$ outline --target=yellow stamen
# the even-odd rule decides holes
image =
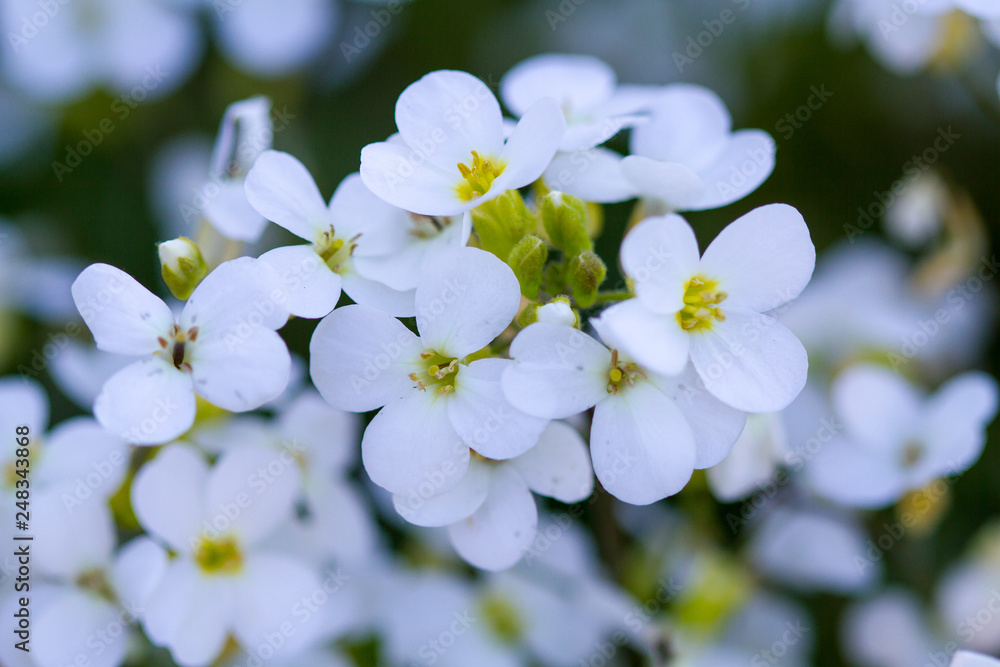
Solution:
[[[464,201],[470,201],[488,193],[492,183],[504,170],[506,165],[497,159],[483,158],[476,151],[472,151],[472,160],[470,165],[460,163],[456,166],[462,179],[456,186],[456,191],[460,199]]]
[[[678,322],[683,329],[688,331],[701,330],[710,330],[715,321],[725,321],[725,315],[718,305],[728,297],[727,293],[718,289],[718,282],[697,274],[686,283],[683,297],[684,307],[676,313]]]

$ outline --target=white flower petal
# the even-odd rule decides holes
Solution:
[[[498,156],[503,143],[501,109],[496,99],[486,84],[468,73],[449,70],[442,70],[429,73],[407,87],[397,99],[395,117],[399,133],[411,148],[424,148],[427,160],[441,169],[457,171],[456,164],[469,162],[474,149],[485,158]]]
[[[222,653],[237,608],[231,579],[219,577],[205,577],[191,561],[182,558],[172,561],[161,583],[149,598],[143,617],[143,625],[147,635],[154,644],[168,647],[175,662],[184,667],[202,667],[208,665]]]
[[[687,206],[686,210],[704,210],[721,207],[739,200],[756,190],[771,174],[775,165],[776,148],[774,141],[769,134],[760,130],[742,130],[733,134],[721,153],[709,167],[697,172],[705,187],[703,197]]]
[[[427,163],[427,157],[423,152],[391,142],[376,142],[362,148],[360,172],[363,182],[378,197],[392,205],[418,214],[452,216],[476,206],[476,201],[468,202],[460,199],[456,189],[459,183],[460,175],[456,168],[454,173]]]
[[[342,275],[343,290],[353,300],[357,303],[375,308],[395,317],[411,317],[415,315],[415,289],[403,291],[398,291],[382,283],[365,277],[354,271],[345,271]]]
[[[675,313],[659,314],[651,311],[637,299],[629,299],[603,311],[599,318],[591,318],[591,323],[607,345],[624,353],[645,368],[657,373],[673,375],[681,372],[687,363],[692,336],[680,327]]]
[[[48,435],[42,454],[44,459],[33,472],[35,482],[40,486],[49,486],[57,484],[71,484],[77,489],[82,482],[90,492],[101,498],[111,497],[119,488],[127,472],[130,452],[125,442],[89,417],[77,417],[63,422]]]
[[[490,487],[493,469],[493,465],[478,459],[472,459],[469,464],[467,471],[458,485],[448,491],[436,495],[426,496],[416,490],[404,495],[393,495],[393,504],[397,512],[411,524],[428,527],[446,526],[472,515],[486,500]]]
[[[358,172],[349,175],[339,184],[330,201],[329,210],[337,236],[343,239],[351,239],[358,235],[353,256],[377,256],[399,252],[411,241],[409,213],[383,201],[367,188]]]
[[[503,372],[514,362],[500,359],[479,359],[460,369],[456,375],[454,395],[448,403],[449,418],[459,435],[471,448],[484,457],[499,460],[512,458],[521,454],[533,447],[548,423],[547,419],[529,416],[511,405],[505,397],[501,383]]]
[[[114,522],[109,509],[105,503],[91,502],[69,507],[65,506],[63,495],[58,488],[45,491],[35,491],[30,502],[31,524],[37,549],[33,550],[32,563],[37,574],[71,581],[86,571],[96,568],[105,568],[110,562],[115,543]]]
[[[280,335],[268,328],[257,328],[245,337],[237,336],[199,340],[191,359],[193,385],[196,392],[213,404],[233,412],[241,412],[254,409],[279,396],[288,385],[291,368],[291,358],[286,345]]]
[[[507,140],[499,157],[506,165],[504,172],[490,185],[490,193],[518,188],[528,185],[541,177],[555,154],[564,133],[565,125],[563,113],[554,100],[549,98],[541,100],[535,104],[525,113]]]
[[[357,459],[356,447],[360,433],[360,421],[357,415],[334,408],[313,390],[307,390],[300,394],[283,410],[278,418],[278,431],[285,442],[290,442],[292,447],[305,456],[309,463],[310,470],[325,478],[331,472],[341,473]]]
[[[537,528],[537,509],[533,498],[528,488],[517,472],[507,465],[498,465],[494,471],[488,497],[481,507],[471,516],[449,526],[448,533],[452,543],[459,555],[473,565],[485,570],[496,571],[511,567],[519,561],[534,541]]]
[[[184,445],[171,445],[161,451],[154,459],[143,466],[136,475],[131,488],[131,505],[139,522],[146,531],[165,541],[175,552],[186,553],[192,549],[192,540],[204,519],[204,491],[208,476],[208,465],[194,448]]]
[[[661,161],[635,155],[624,157],[621,163],[622,176],[640,193],[645,197],[663,201],[671,210],[688,210],[704,198],[706,190],[705,182],[688,167],[680,163]]]
[[[414,382],[407,376],[418,369],[415,364],[422,350],[420,340],[398,320],[368,306],[350,305],[336,310],[321,321],[314,331],[310,346],[310,374],[318,390],[330,404],[340,409],[355,412],[363,412],[375,409],[413,389]]]
[[[205,185],[203,191],[208,192],[211,187],[220,188],[214,196],[205,196],[206,200],[201,209],[202,214],[218,232],[227,238],[255,244],[260,238],[267,224],[267,220],[252,207],[247,199],[244,179],[234,179],[223,181],[215,181]]]
[[[274,268],[267,263],[247,256],[221,263],[197,287],[185,305],[180,318],[182,328],[187,329],[198,326],[200,339],[232,336],[243,337],[248,329],[264,328],[274,330],[281,328],[286,322],[288,317],[287,298],[282,278]]]
[[[564,54],[543,54],[526,59],[508,71],[500,81],[500,94],[506,106],[517,116],[521,116],[538,100],[548,97],[554,98],[569,114],[587,110],[609,99],[615,90],[616,78],[614,70],[600,59],[588,55]]]
[[[245,547],[260,541],[284,522],[292,520],[295,500],[301,491],[301,477],[298,463],[288,452],[256,446],[231,448],[216,463],[209,476],[205,493],[204,513],[212,530],[224,533],[232,532],[240,536],[240,545]]]
[[[725,105],[716,93],[706,88],[690,84],[673,84],[665,87],[651,103],[651,121],[635,129],[632,134],[630,146],[633,154],[659,160],[684,164],[693,170],[698,171],[708,166],[724,147],[731,129],[731,118]]]
[[[125,272],[106,264],[94,264],[87,267],[74,282],[71,289],[77,308],[93,335],[99,349],[120,354],[137,355],[151,353],[159,349],[158,338],[169,333],[174,323],[174,317],[167,305]]]
[[[416,291],[417,327],[425,347],[455,358],[462,358],[485,347],[509,326],[520,305],[520,286],[512,270],[494,255],[476,248],[459,248],[439,255],[437,263],[427,268]]]
[[[362,458],[364,466],[372,481],[393,493],[407,496],[412,491],[426,495],[442,493],[458,485],[466,471],[470,456],[469,449],[456,432],[448,416],[447,399],[438,397],[432,392],[412,390],[404,396],[391,400],[375,417],[368,426],[362,440]]]
[[[111,570],[111,580],[115,591],[122,603],[139,610],[144,607],[148,598],[159,585],[165,575],[169,562],[166,550],[150,538],[143,536],[133,539],[122,547],[116,557]]]
[[[670,399],[648,382],[638,382],[601,402],[595,409],[591,435],[591,452],[595,474],[607,491],[622,501],[637,505],[646,505],[677,493],[685,486],[693,473],[696,456],[694,437],[683,415]]]
[[[253,648],[268,644],[269,639],[277,630],[290,624],[296,631],[286,635],[278,648],[282,652],[294,653],[317,641],[324,629],[319,617],[307,617],[308,623],[302,620],[301,612],[311,608],[302,601],[313,599],[322,591],[332,597],[326,600],[326,604],[337,606],[336,591],[325,591],[320,577],[304,562],[290,556],[275,554],[251,554],[247,559],[236,591],[233,624],[234,635],[242,646]],[[316,606],[311,606],[312,612],[316,613]]]
[[[724,322],[714,322],[711,329],[691,335],[691,360],[706,388],[719,399],[734,408],[748,412],[776,412],[787,406],[804,387],[808,369],[807,353],[796,337],[783,325],[769,316],[738,309],[727,309]]]
[[[750,559],[764,575],[802,592],[827,591],[842,594],[858,593],[872,586],[881,577],[881,562],[869,558],[865,532],[854,522],[823,514],[813,514],[778,508],[769,514],[754,536],[750,548]]]
[[[675,315],[683,306],[683,296],[686,282],[696,273],[700,257],[697,240],[690,225],[679,215],[671,214],[664,216],[647,218],[631,230],[622,242],[620,259],[625,272],[634,282],[636,294],[646,307],[654,312]]]
[[[567,193],[586,201],[605,203],[615,203],[635,198],[639,193],[635,186],[624,177],[621,168],[622,156],[606,148],[593,148],[585,151],[556,153],[543,175],[547,187]]]
[[[330,269],[321,259],[311,245],[297,245],[276,248],[260,256],[259,260],[273,267],[283,281],[288,298],[287,309],[292,315],[305,318],[322,318],[335,308],[341,294],[341,277]]]
[[[757,208],[728,225],[712,242],[706,250],[699,265],[699,271],[709,278],[719,281],[718,289],[727,293],[723,308],[727,305],[761,312],[769,311],[797,297],[810,280],[815,264],[815,251],[807,226],[800,213],[792,207],[782,204],[775,204]]]
[[[551,422],[542,434],[534,447],[509,463],[521,476],[533,492],[553,498],[565,503],[575,503],[589,497],[593,490],[594,478],[588,449],[582,438],[574,428],[563,422]]]
[[[502,380],[505,397],[517,408],[529,414],[552,419],[560,419],[575,415],[591,407],[606,397],[611,361],[611,352],[590,336],[572,327],[546,323],[535,323],[521,331],[511,344],[510,355],[516,362],[505,370]]]
[[[861,364],[850,367],[837,376],[830,389],[835,413],[843,420],[847,434],[861,445],[887,457],[894,456],[899,453],[907,437],[918,424],[923,408],[923,395],[902,376],[886,368],[869,364]]]
[[[971,465],[978,457],[986,440],[985,426],[993,420],[997,412],[998,394],[997,381],[992,377],[982,372],[966,372],[950,380],[938,390],[926,405],[923,417],[926,424],[925,441],[933,457],[947,470],[952,473]]]
[[[129,642],[128,617],[123,621],[122,611],[101,598],[70,587],[60,589],[59,597],[41,608],[33,620],[31,649],[34,662],[38,667],[61,667],[65,665],[85,664],[89,667],[118,667],[123,663]]]
[[[684,415],[695,438],[696,454],[695,469],[711,468],[726,458],[743,431],[746,423],[746,413],[726,405],[705,389],[692,365],[688,363],[680,375],[671,377],[652,374],[649,379],[666,395],[672,400]]]
[[[246,198],[257,212],[299,237],[314,243],[318,235],[328,230],[332,223],[324,200],[311,175],[298,159],[284,152],[269,150],[259,156],[247,176],[245,186]]]
[[[827,443],[809,461],[805,469],[805,481],[819,495],[845,506],[874,509],[888,506],[897,500],[908,488],[900,467],[857,444],[840,437]]]
[[[101,425],[127,442],[140,445],[162,444],[175,439],[188,430],[194,422],[195,400],[191,377],[188,373],[179,370],[162,358],[157,356],[132,363],[116,373],[105,384],[94,405],[94,415]]]
[[[965,650],[959,650],[954,654],[948,667],[1000,667],[1000,660],[994,657]],[[995,9],[991,7],[992,12]]]
[[[0,379],[0,428],[4,428],[5,438],[14,435],[16,426],[27,425],[30,433],[41,434],[47,427],[49,415],[49,403],[45,391],[38,382],[24,377],[9,377]],[[14,456],[12,446],[10,451],[5,451],[0,457],[0,461],[5,461]]]

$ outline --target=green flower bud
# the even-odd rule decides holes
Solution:
[[[509,190],[495,199],[484,203],[472,210],[471,214],[473,225],[481,243],[481,247],[503,259],[507,258],[515,245],[528,234],[534,233],[536,226],[536,218],[525,204],[520,194],[515,190]]]
[[[576,197],[557,191],[553,191],[542,197],[540,205],[541,218],[545,230],[554,246],[560,249],[569,257],[575,256],[581,252],[592,249],[592,243],[588,233],[587,217],[584,203]]]
[[[192,241],[184,236],[158,245],[158,252],[161,264],[161,275],[171,293],[178,299],[186,300],[208,273],[208,267],[198,246]]]
[[[517,242],[511,251],[507,259],[507,263],[512,269],[517,277],[521,287],[522,294],[529,299],[535,299],[539,291],[545,266],[548,258],[548,250],[544,242],[538,237],[534,235],[527,235]]]
[[[587,308],[594,304],[598,294],[598,290],[606,276],[607,268],[603,261],[592,251],[583,251],[571,259],[567,268],[567,281],[577,305],[581,308]]]

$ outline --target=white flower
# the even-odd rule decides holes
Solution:
[[[60,511],[72,514],[83,504],[100,504],[119,489],[128,469],[129,452],[126,443],[89,417],[73,417],[46,431],[49,409],[48,400],[40,385],[26,378],[0,378],[0,433],[4,434],[0,443],[0,501],[4,506],[0,511],[0,518],[14,522],[14,515],[6,515],[14,509],[17,490],[26,488],[51,493],[63,503]],[[17,465],[19,446],[15,439],[17,426],[27,426],[29,430],[28,467]]]
[[[293,399],[272,422],[256,416],[242,416],[229,420],[214,428],[207,426],[196,429],[188,438],[210,453],[228,452],[250,444],[275,450],[283,466],[298,467],[302,480],[302,492],[299,502],[306,515],[283,524],[268,541],[280,550],[311,556],[316,563],[325,563],[332,558],[340,563],[360,561],[370,556],[376,541],[375,527],[369,510],[348,478],[349,469],[356,460],[360,426],[358,416],[332,407],[315,391],[306,391]]]
[[[856,593],[871,588],[882,574],[881,556],[872,556],[867,535],[852,517],[780,507],[768,513],[757,528],[750,542],[748,556],[759,572],[769,578],[802,592],[825,591],[842,594]]]
[[[340,3],[332,0],[244,0],[220,3],[201,0],[211,7],[220,50],[223,55],[241,69],[260,76],[269,77],[287,76],[316,58],[338,30],[340,21]]]
[[[34,255],[19,228],[0,217],[0,358],[4,355],[8,336],[4,330],[13,322],[9,311],[21,312],[43,322],[61,326],[75,315],[75,309],[68,289],[82,265],[71,259]]]
[[[224,454],[211,469],[196,451],[184,445],[171,445],[138,472],[131,491],[132,505],[140,524],[175,553],[162,579],[147,600],[141,622],[153,643],[169,648],[175,661],[184,667],[210,664],[223,650],[228,636],[233,635],[242,646],[255,648],[284,623],[292,623],[294,603],[320,589],[321,581],[312,568],[295,558],[273,552],[260,546],[281,524],[292,519],[294,503],[300,489],[300,477],[294,464],[276,469],[277,457],[275,451],[250,445]],[[286,642],[297,647],[309,645],[323,624],[296,625]]]
[[[265,253],[260,259],[274,267],[282,277],[289,292],[289,310],[294,315],[311,318],[323,317],[336,307],[342,288],[355,302],[375,307],[397,316],[413,316],[413,288],[403,291],[393,289],[379,279],[379,265],[371,266],[357,263],[355,259],[389,256],[401,251],[409,244],[410,226],[403,223],[397,209],[387,205],[369,192],[355,173],[341,182],[327,206],[307,169],[296,158],[286,153],[268,150],[258,158],[246,180],[246,194],[252,206],[261,214],[310,244],[281,247]],[[392,266],[385,270],[395,275]]]
[[[992,656],[961,650],[955,653],[952,660],[949,664],[949,667],[1000,667],[1000,660]]]
[[[231,104],[225,111],[212,153],[208,173],[208,181],[201,186],[194,200],[199,206],[201,215],[225,238],[254,243],[258,241],[266,226],[266,219],[249,205],[244,187],[246,176],[259,155],[272,146],[273,124],[271,116],[271,102],[267,97],[258,96]]]
[[[500,570],[510,567],[519,561],[535,540],[538,512],[530,492],[554,498],[565,503],[575,503],[589,496],[593,489],[593,476],[586,445],[575,429],[563,423],[553,422],[542,433],[534,447],[517,457],[504,461],[492,461],[476,457],[471,460],[467,471],[458,486],[440,495],[424,498],[416,490],[404,495],[398,494],[392,499],[397,512],[411,523],[422,526],[448,526],[449,538],[460,555],[471,564],[487,570]]]
[[[98,348],[108,352],[141,357],[115,374],[106,383],[93,408],[99,423],[129,442],[146,445],[170,442],[191,427],[195,414],[195,394],[224,409],[235,412],[252,410],[280,394],[287,385],[291,363],[287,347],[275,330],[287,322],[286,297],[272,268],[248,257],[220,264],[196,289],[176,319],[168,306],[125,272],[105,264],[94,264],[85,269],[73,284],[72,293],[80,313],[93,334]]]
[[[11,44],[12,52],[2,62],[6,80],[34,98],[49,102],[62,102],[82,97],[92,88],[105,84],[125,97],[111,110],[119,116],[146,98],[161,97],[179,87],[196,66],[202,50],[196,21],[154,0],[95,0],[59,3],[46,12],[36,0],[11,0],[0,5],[0,28]]]
[[[773,412],[786,407],[804,386],[808,364],[806,352],[794,335],[768,313],[796,297],[810,280],[815,262],[815,250],[801,215],[791,206],[777,204],[757,208],[724,228],[699,259],[698,242],[690,225],[676,214],[644,220],[627,235],[621,247],[621,262],[627,275],[633,280],[636,297],[603,311],[601,318],[629,354],[644,368],[667,375],[679,374],[690,359],[708,391],[729,405],[747,412]]]
[[[590,442],[594,471],[608,492],[627,503],[645,505],[681,491],[695,469],[713,466],[724,458],[744,426],[744,415],[696,388],[696,375],[690,370],[676,378],[661,377],[627,357],[609,335],[605,339],[611,350],[578,329],[556,324],[536,323],[520,332],[509,349],[514,362],[503,374],[503,389],[510,403],[529,414],[552,419],[566,418],[595,406]],[[599,321],[594,321],[603,337],[607,333]]]
[[[588,55],[544,54],[524,60],[507,72],[499,84],[502,101],[516,116],[521,117],[538,101],[550,97],[558,102],[565,116],[566,130],[559,145],[559,151],[579,151],[591,148],[608,140],[621,129],[633,126],[643,121],[646,116],[638,112],[649,106],[652,96],[651,89],[637,86],[618,86],[614,70],[601,60]]]
[[[947,642],[947,637],[936,636],[935,628],[926,617],[920,601],[912,592],[901,588],[889,588],[873,598],[851,604],[844,615],[841,632],[845,653],[857,664],[864,664],[876,667],[910,667],[924,663],[929,656],[943,648]]]
[[[940,232],[950,201],[948,186],[936,172],[923,172],[901,195],[887,206],[883,222],[888,233],[896,240],[910,248],[919,248],[934,238]]]
[[[602,149],[558,155],[546,172],[546,183],[588,201],[614,202],[642,196],[648,213],[702,210],[721,207],[743,198],[762,184],[774,169],[776,149],[772,137],[761,130],[732,131],[732,120],[723,102],[710,90],[690,84],[673,84],[663,88],[649,105],[651,120],[633,128],[630,144],[631,155],[623,158],[612,151]]]
[[[361,177],[372,192],[395,206],[424,215],[453,215],[469,210],[510,190],[525,186],[536,180],[549,164],[562,137],[565,125],[562,112],[555,100],[545,97],[526,111],[505,142],[501,108],[490,90],[482,81],[467,73],[445,70],[430,73],[406,88],[397,101],[395,116],[401,141],[379,142],[366,146],[361,153]]]
[[[806,469],[808,483],[821,495],[844,505],[862,507],[883,507],[895,501],[908,491],[919,489],[934,480],[963,472],[978,459],[986,440],[985,428],[997,412],[997,382],[987,374],[972,372],[953,377],[931,397],[926,397],[900,375],[886,368],[863,364],[850,368],[839,375],[832,387],[833,412],[844,422],[844,436],[827,444],[810,462]]]
[[[22,543],[30,546],[31,577],[30,584],[31,602],[31,664],[40,667],[60,667],[73,664],[87,664],[96,667],[116,667],[124,662],[131,634],[130,627],[137,622],[136,614],[145,606],[147,596],[158,583],[166,568],[167,554],[148,538],[138,537],[115,554],[114,523],[107,505],[93,502],[71,513],[64,508],[56,493],[37,491],[31,500],[33,542]],[[19,596],[15,596],[2,608],[5,634],[13,635],[13,610],[8,607]],[[5,665],[11,657],[13,642],[4,642],[0,655]]]
[[[773,482],[779,465],[784,462],[787,449],[785,429],[778,414],[774,413],[748,414],[746,425],[727,457],[717,465],[707,470],[707,479],[714,496],[722,502],[731,502],[743,498]]]
[[[469,464],[470,448],[490,459],[507,459],[523,453],[535,444],[547,421],[526,416],[507,403],[500,386],[500,376],[511,361],[491,358],[466,359],[488,345],[511,324],[520,303],[520,287],[511,269],[494,256],[478,249],[462,248],[440,255],[438,262],[427,268],[416,290],[417,329],[420,335],[414,335],[398,320],[366,306],[356,305],[337,309],[317,325],[310,347],[312,379],[328,403],[344,410],[362,412],[385,406],[367,427],[362,442],[362,461],[372,481],[394,493],[406,495],[414,490],[428,498],[458,485]]]

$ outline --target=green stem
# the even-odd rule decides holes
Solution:
[[[632,293],[626,290],[622,290],[618,291],[611,291],[598,293],[594,305],[602,303],[615,302],[627,300],[634,297]]]

